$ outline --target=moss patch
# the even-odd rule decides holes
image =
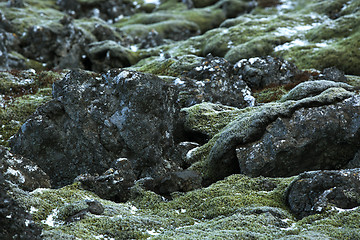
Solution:
[[[53,82],[59,80],[64,76],[65,72],[43,71],[38,73],[34,70],[22,71],[14,71],[7,72],[0,72],[0,120],[1,124],[0,127],[0,144],[8,147],[8,139],[15,134],[28,117],[30,115],[42,104],[50,100],[51,98],[51,86]]]

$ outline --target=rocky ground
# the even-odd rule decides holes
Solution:
[[[241,239],[360,239],[360,2],[356,0],[145,0],[70,0],[8,0],[0,3],[0,239]]]

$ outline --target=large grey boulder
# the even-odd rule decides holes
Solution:
[[[341,88],[328,88],[319,95],[307,97],[296,101],[277,102],[266,104],[240,112],[236,119],[232,121],[211,139],[207,147],[211,147],[206,160],[205,177],[209,182],[213,182],[237,171],[253,176],[265,175],[270,176],[289,176],[303,171],[323,168],[327,169],[338,168],[347,164],[354,156],[359,146],[358,140],[360,132],[359,106],[360,96]],[[298,128],[297,134],[289,132],[289,127]],[[275,139],[271,135],[278,136],[275,141],[271,142],[267,139]],[[319,124],[320,119],[323,119],[323,125]],[[308,122],[312,122],[311,126],[307,127]],[[279,126],[276,131],[273,126]],[[328,136],[329,142],[325,141]],[[287,149],[284,144],[288,144]],[[330,118],[322,117],[323,115]],[[309,157],[309,161],[305,161]]]
[[[91,174],[96,173],[101,174],[115,165],[117,158],[127,158],[131,165],[137,178],[152,176],[158,176],[170,170],[179,170],[175,163],[169,162],[170,149],[174,146],[174,134],[176,130],[178,109],[176,104],[177,92],[171,85],[166,84],[156,76],[124,70],[112,70],[102,76],[94,73],[82,71],[74,71],[67,74],[64,79],[54,84],[53,89],[53,100],[39,108],[24,124],[19,131],[12,139],[10,144],[13,152],[22,154],[37,163],[50,176],[53,187],[60,187],[72,182],[76,176],[87,173]]]
[[[273,122],[267,126],[264,134],[259,140],[246,144],[238,146],[236,150],[241,172],[251,176],[289,176],[298,174],[304,171],[314,170],[337,169],[345,166],[349,161],[353,159],[360,146],[360,108],[359,104],[360,98],[358,94],[356,96],[341,102],[323,106],[308,108],[301,108],[295,111],[290,117],[280,116]]]

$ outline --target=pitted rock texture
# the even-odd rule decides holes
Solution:
[[[37,165],[28,159],[21,156],[12,154],[12,153],[2,146],[0,146],[0,171],[5,179],[20,188],[26,191],[32,191],[38,188],[50,188],[50,179],[48,175]]]
[[[102,76],[98,74],[81,71],[70,72],[64,79],[54,84],[53,89],[53,100],[38,109],[26,122],[11,142],[12,150],[31,159],[41,166],[49,174],[53,187],[59,187],[71,183],[77,175],[88,173],[96,173],[101,174],[107,170],[116,159],[127,156],[137,177],[159,175],[172,169],[178,169],[176,165],[168,164],[166,160],[170,149],[174,144],[174,135],[177,119],[175,119],[179,110],[175,103],[177,99],[177,91],[153,75],[145,74],[123,70],[113,70]]]
[[[274,122],[267,126],[264,134],[260,140],[247,144],[238,146],[236,150],[241,172],[250,176],[290,176],[298,174],[304,171],[314,170],[337,169],[344,167],[348,162],[354,158],[355,154],[360,147],[360,104],[359,106],[360,99],[358,95],[355,97],[332,105],[308,108],[302,108],[294,112],[290,118],[284,117],[277,118]]]
[[[271,165],[271,160],[266,158],[274,153],[266,151],[276,146],[263,145],[266,148],[271,148],[264,150],[266,154],[270,154],[263,159],[259,158],[259,162],[256,162],[257,158],[253,161],[247,158],[252,157],[249,151],[249,155],[241,156],[241,146],[249,146],[263,137],[268,127],[279,118],[291,118],[296,111],[307,111],[302,109],[310,109],[317,106],[323,106],[330,105],[327,113],[320,108],[317,114],[319,117],[323,114],[330,114],[332,123],[330,129],[324,128],[325,133],[332,136],[332,139],[336,139],[336,132],[331,132],[332,125],[338,131],[342,130],[343,138],[336,141],[339,144],[351,150],[339,159],[333,159],[334,163],[326,162],[326,158],[322,153],[318,153],[314,149],[311,158],[325,157],[319,161],[321,167],[328,166],[328,168],[339,167],[343,166],[350,161],[357,150],[359,144],[358,140],[359,130],[359,96],[342,88],[329,88],[318,95],[301,99],[297,101],[290,101],[265,104],[238,114],[237,118],[232,121],[210,140],[212,144],[211,149],[207,157],[207,163],[205,173],[210,182],[228,175],[234,172],[235,162],[239,160],[240,171],[250,175],[258,176],[263,172],[253,170],[257,164],[262,165],[264,171],[275,171],[270,176],[288,176],[295,173],[281,174],[281,169],[278,175],[275,170],[275,165]],[[338,108],[345,107],[344,114],[350,114],[353,118],[345,116],[337,117],[336,109],[336,103],[341,100],[345,100]],[[296,150],[301,147],[301,141],[300,144],[294,144],[294,156],[298,155],[298,159],[301,163],[301,153],[297,153]],[[310,163],[296,173],[304,171],[308,168],[313,169]],[[332,150],[328,149],[331,158],[335,157],[337,153],[331,152]],[[236,159],[235,150],[239,146],[238,160]],[[311,153],[306,149],[302,153],[306,155]],[[316,133],[311,127],[308,133]],[[284,151],[279,151],[279,158],[283,155]],[[354,141],[348,145],[345,141]],[[321,136],[317,139],[326,141]],[[277,163],[283,167],[281,160]],[[317,129],[324,126],[316,125]],[[346,121],[352,125],[349,128]],[[255,151],[253,154],[261,154]],[[293,142],[290,137],[289,143]],[[248,149],[244,147],[244,152]],[[283,132],[285,136],[287,131]],[[324,150],[327,147],[322,146]],[[325,163],[320,163],[321,161],[325,161]],[[341,122],[345,123],[342,126]],[[302,130],[297,131],[302,133]]]
[[[233,65],[228,62],[223,58],[215,57],[208,55],[201,63],[189,71],[183,73],[184,77],[175,82],[179,87],[182,107],[186,107],[203,102],[221,103],[221,104],[238,107],[254,106],[255,102],[255,99],[246,83],[242,80],[240,76],[232,70]]]
[[[95,193],[100,197],[104,199],[108,199],[117,202],[124,202],[129,199],[130,193],[130,189],[134,184],[136,177],[129,161],[125,158],[121,158],[116,160],[114,164],[114,168],[110,168],[101,175],[96,175],[84,174],[79,176],[74,180],[80,182],[82,187],[87,190],[91,191]]]
[[[351,209],[360,206],[360,169],[358,168],[351,169],[326,171],[320,171],[306,172],[301,174],[291,183],[287,192],[287,203],[294,214],[300,218],[302,218],[312,214],[320,213],[331,207],[336,207],[342,209]]]
[[[287,61],[280,58],[276,58],[269,56],[265,58],[257,58],[243,59],[239,61],[234,65],[234,69],[237,74],[245,81],[252,90],[262,89],[266,87],[282,85],[286,84],[298,82],[297,76],[302,72],[292,63]]]
[[[28,213],[13,199],[7,194],[8,186],[4,177],[0,171],[0,238],[5,240],[6,239],[14,239],[35,240],[39,240],[43,238],[40,236],[42,229],[41,227],[34,223],[29,213]]]

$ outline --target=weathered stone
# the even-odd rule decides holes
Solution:
[[[91,200],[86,199],[88,200],[84,200],[65,205],[59,209],[59,212],[57,218],[58,220],[65,221],[66,223],[78,221],[85,218],[87,215],[89,213],[97,215],[102,215],[104,211],[104,208],[100,202],[96,200],[90,199]]]
[[[360,169],[346,169],[348,170],[317,171],[301,173],[290,185],[287,194],[287,202],[291,210],[297,217],[301,218],[313,214],[320,213],[332,207],[335,207],[343,209],[351,209],[360,205]]]
[[[71,183],[76,176],[87,173],[91,174],[96,173],[101,174],[108,169],[115,160],[122,157],[127,157],[131,164],[137,177],[156,176],[173,169],[178,171],[178,167],[167,163],[170,149],[174,146],[174,135],[177,125],[176,117],[179,110],[176,104],[177,96],[177,91],[172,87],[153,75],[145,74],[123,70],[113,70],[102,76],[82,71],[72,71],[62,80],[54,84],[53,91],[54,99],[41,107],[31,116],[11,142],[12,150],[34,160],[50,176],[53,186],[58,187]]]
[[[10,239],[39,240],[43,238],[40,236],[42,228],[33,222],[31,217],[15,200],[10,197],[7,193],[8,188],[2,173],[0,171],[0,238],[5,240],[6,239]]]
[[[241,107],[252,106],[255,104],[255,100],[251,93],[251,92],[246,83],[236,74],[232,70],[232,65],[222,58],[214,57],[209,55],[197,66],[184,74],[184,78],[178,79],[175,83],[180,88],[180,102],[183,107],[191,106],[198,103],[205,102],[219,103],[230,106]]]
[[[8,55],[6,47],[4,43],[5,42],[5,38],[4,33],[1,33],[0,31],[0,71],[2,71],[7,70],[9,66],[8,65]]]
[[[342,102],[326,106],[307,108],[302,108],[296,111],[289,117],[279,117],[273,122],[266,127],[266,131],[260,140],[246,144],[238,146],[236,150],[241,172],[251,176],[290,176],[298,174],[304,171],[327,169],[338,169],[344,167],[354,156],[360,145],[359,139],[360,135],[360,118],[359,114],[360,110],[359,103],[360,99],[357,95],[352,98],[346,100]]]
[[[288,84],[297,81],[296,76],[301,72],[294,64],[280,58],[275,58],[269,56],[265,58],[255,58],[245,59],[241,60],[234,65],[234,69],[237,74],[241,76],[243,80],[247,83],[252,90],[262,89],[266,87],[273,86]]]
[[[156,180],[154,180],[158,182],[155,187],[154,190],[158,193],[162,195],[168,195],[173,192],[187,192],[196,189],[201,188],[202,178],[200,174],[194,171],[190,170],[186,170],[184,171],[172,172]]]
[[[337,88],[343,88],[347,90],[352,90],[355,88],[354,87],[348,84],[340,82],[336,82],[327,80],[319,80],[315,81],[308,81],[301,83],[292,89],[285,95],[280,99],[281,101],[294,100],[298,100],[306,97],[318,95],[318,94],[327,89],[332,87]]]
[[[102,72],[116,67],[118,68],[123,67],[127,67],[133,65],[137,60],[137,55],[129,49],[126,48],[115,42],[110,40],[100,42],[96,42],[89,45],[88,55],[91,62],[94,70],[98,72]]]
[[[121,158],[116,160],[114,164],[114,168],[109,169],[100,176],[93,176],[89,174],[84,174],[79,176],[74,180],[81,183],[82,187],[95,193],[102,198],[111,200],[117,202],[123,202],[127,201],[130,195],[130,189],[134,184],[136,177],[129,161],[125,158]]]
[[[50,188],[50,180],[48,175],[44,172],[35,164],[28,159],[21,156],[15,155],[11,153],[5,148],[2,146],[0,146],[0,171],[3,175],[5,179],[20,188],[27,191],[32,191],[38,188]]]
[[[238,117],[230,123],[211,139],[205,148],[211,149],[207,156],[205,172],[206,177],[210,182],[236,172],[240,170],[236,168],[236,163],[235,148],[256,141],[263,136],[266,131],[267,126],[279,118],[291,118],[292,114],[298,110],[304,111],[309,107],[335,104],[329,107],[330,110],[343,105],[347,107],[349,115],[351,113],[355,116],[358,114],[356,110],[358,108],[359,96],[340,88],[329,88],[317,96],[305,98],[297,101],[287,101],[283,103],[270,103],[239,113]],[[342,119],[353,123],[355,128],[354,133],[352,127],[341,125],[337,127],[342,130],[345,138],[356,142],[356,137],[359,117],[358,116],[353,120],[346,118]],[[346,157],[337,163],[345,165],[353,156],[354,152],[350,152]],[[241,157],[240,164],[249,159]],[[340,143],[351,149],[351,147],[342,141]],[[342,103],[334,104],[338,101],[344,100],[350,98]],[[336,115],[335,118],[334,127],[338,124]],[[336,137],[334,132],[328,134]],[[245,169],[240,171],[251,173]],[[331,110],[332,115],[337,113]]]

